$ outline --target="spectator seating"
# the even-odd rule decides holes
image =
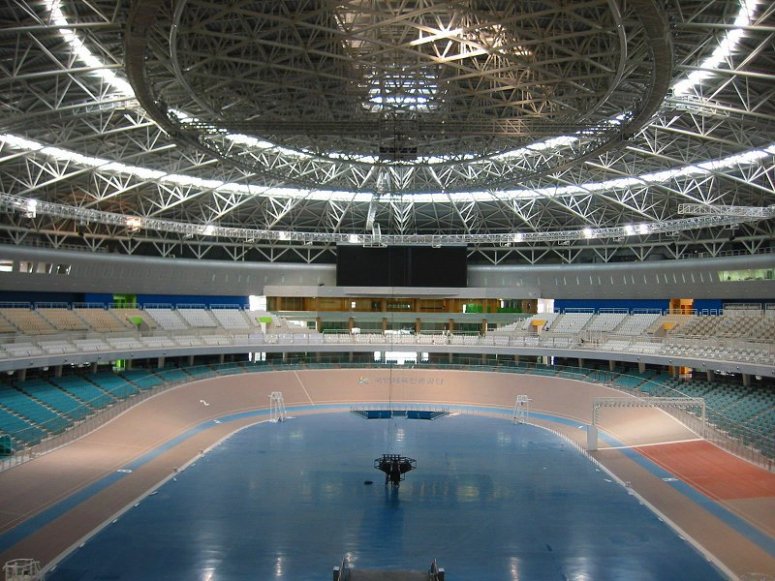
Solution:
[[[106,371],[88,376],[88,379],[104,391],[110,394],[116,399],[123,399],[138,393],[138,389],[123,377],[111,371]]]
[[[714,333],[717,337],[747,337],[759,321],[763,319],[763,311],[733,310],[725,310],[723,315],[719,317],[719,321]]]
[[[565,313],[554,320],[548,329],[553,333],[577,333],[581,331],[593,316],[593,313]]]
[[[9,334],[16,333],[17,331],[16,327],[9,321],[0,313],[0,334]]]
[[[775,316],[768,313],[751,326],[747,335],[749,337],[761,341],[775,343]]]
[[[73,310],[80,318],[86,322],[91,330],[102,333],[108,333],[125,332],[129,329],[135,328],[128,320],[117,317],[116,314],[121,312],[121,310],[109,310],[102,308],[74,308]]]
[[[190,376],[180,369],[178,368],[171,367],[160,370],[156,370],[155,375],[157,376],[164,382],[181,382],[190,379]]]
[[[629,336],[639,336],[645,334],[647,329],[653,325],[653,324],[662,316],[656,313],[640,313],[636,314],[633,314],[625,318],[623,322],[615,330],[615,334]]]
[[[87,353],[92,352],[96,352],[108,350],[108,344],[101,339],[77,339],[73,341],[79,352],[83,352]]]
[[[130,352],[137,349],[143,349],[144,345],[139,338],[129,337],[110,337],[105,340],[107,344],[114,349],[121,351],[126,351]]]
[[[130,328],[143,330],[148,329],[153,330],[157,328],[158,326],[155,320],[143,310],[136,308],[115,308],[110,310],[119,320],[123,324],[128,324]]]
[[[4,409],[0,409],[0,426],[4,432],[12,436],[18,445],[31,445],[37,443],[46,436],[45,432],[17,415]]]
[[[685,322],[680,329],[681,334],[689,336],[702,336],[704,337],[716,335],[716,329],[720,321],[721,317],[717,316],[701,315],[692,317]]]
[[[68,375],[68,376],[50,378],[50,382],[60,387],[72,396],[95,410],[114,403],[115,399],[84,378],[77,376]]]
[[[534,329],[533,321],[545,321],[546,323],[544,327],[545,329],[551,327],[554,321],[559,315],[558,313],[539,313],[541,314],[536,314],[526,319],[522,323],[521,331],[530,331]]]
[[[88,324],[78,316],[76,312],[67,308],[37,308],[36,312],[54,327],[58,331],[82,331],[89,328]]]
[[[176,312],[181,316],[190,327],[199,328],[214,328],[218,326],[218,324],[209,311],[203,308],[178,308]]]
[[[694,315],[682,314],[668,314],[657,318],[646,331],[647,334],[657,334],[661,329],[665,328],[670,332],[680,332],[684,324],[692,319]]]
[[[60,354],[77,352],[80,348],[68,340],[48,340],[46,341],[40,341],[36,344],[44,351],[50,354]]]
[[[599,332],[610,332],[620,325],[627,316],[627,313],[600,313],[592,318],[585,330]]]
[[[155,375],[151,372],[146,370],[141,370],[128,370],[123,373],[124,377],[133,384],[142,390],[150,389],[162,384],[163,380]]]
[[[167,331],[174,331],[187,329],[189,327],[185,320],[179,315],[178,311],[170,308],[145,308],[144,312],[149,316],[156,321],[158,327]]]
[[[41,316],[35,311],[29,308],[23,308],[14,307],[3,309],[3,316],[22,334],[34,335],[50,333],[54,333],[56,330],[53,325]]]
[[[64,418],[42,404],[14,388],[10,386],[5,387],[0,387],[0,404],[12,412],[29,421],[49,433],[58,433],[64,430],[70,424],[69,420]],[[2,429],[7,431],[4,425]]]
[[[35,344],[27,342],[21,342],[19,343],[5,343],[2,345],[3,349],[12,358],[34,356],[43,354],[43,350]]]
[[[250,324],[242,309],[236,308],[213,308],[210,312],[215,318],[220,326],[225,329],[232,330],[250,329]]]
[[[18,383],[17,387],[29,396],[36,398],[53,409],[58,413],[73,420],[80,420],[86,417],[91,411],[90,409],[58,387],[44,380],[37,379],[33,379]]]

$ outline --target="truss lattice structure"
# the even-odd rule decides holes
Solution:
[[[712,0],[544,2],[407,0],[294,2],[136,1],[19,0],[2,7],[0,82],[0,242],[120,252],[245,260],[332,261],[337,244],[468,244],[472,260],[491,263],[612,261],[763,252],[772,246],[775,191],[775,55],[772,27],[775,5],[761,0]],[[697,208],[751,208],[744,213]],[[683,223],[686,207],[700,219]]]

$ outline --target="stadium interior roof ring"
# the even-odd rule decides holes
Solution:
[[[167,3],[156,0],[111,1],[22,0],[2,6],[0,102],[0,242],[143,255],[254,261],[335,262],[337,244],[467,246],[470,264],[592,263],[763,253],[771,249],[775,208],[775,112],[772,26],[774,6],[765,0],[599,0],[584,2],[486,0],[280,1],[276,2],[189,0]]]

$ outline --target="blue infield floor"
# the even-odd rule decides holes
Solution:
[[[48,577],[53,580],[183,580],[242,581],[247,579],[330,580],[332,568],[347,554],[355,568],[424,569],[436,558],[447,571],[447,581],[557,580],[708,580],[724,578],[705,558],[577,451],[547,431],[492,418],[454,415],[432,421],[404,419],[368,419],[348,413],[302,416],[280,424],[264,423],[245,429],[218,446],[64,559]],[[384,486],[384,476],[371,465],[382,453],[399,453],[417,459],[417,469],[409,474],[398,490]]]

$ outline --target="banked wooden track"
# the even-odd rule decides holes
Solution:
[[[372,369],[316,370],[311,369],[255,373],[206,379],[175,387],[144,401],[80,440],[0,474],[0,539],[5,539],[0,561],[29,556],[48,564],[64,551],[137,500],[205,450],[240,427],[258,421],[255,416],[219,423],[210,420],[268,407],[270,392],[282,391],[287,406],[313,406],[373,402],[414,402],[460,404],[511,409],[517,394],[529,395],[532,411],[572,420],[571,424],[539,420],[581,444],[585,443],[584,424],[590,423],[593,397],[624,395],[610,388],[580,381],[537,376],[468,371]],[[711,496],[715,505],[741,519],[771,542],[775,536],[775,476],[753,467],[702,441],[662,410],[637,408],[606,411],[600,419],[600,428],[627,447],[634,446],[678,478],[703,490],[698,481],[705,469],[713,475],[716,488],[725,492]],[[775,576],[775,555],[703,503],[695,502],[653,470],[647,469],[630,450],[602,445],[595,457],[679,527],[735,576],[743,577],[755,573]],[[694,446],[702,446],[702,467],[689,468],[686,460]],[[113,475],[116,480],[91,493],[88,487]],[[148,460],[129,472],[123,471],[141,456]],[[46,517],[48,509],[58,509],[56,515]]]

